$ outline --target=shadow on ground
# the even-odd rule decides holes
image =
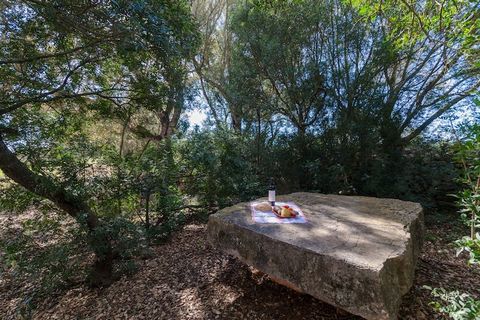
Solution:
[[[331,319],[352,320],[361,318],[346,314],[339,314],[335,308],[306,295],[298,293],[273,282],[266,276],[257,272],[233,258],[214,249],[206,241],[206,225],[189,225],[182,231],[175,235],[169,243],[156,247],[154,258],[140,262],[139,272],[128,278],[123,278],[108,288],[101,290],[93,290],[83,287],[73,288],[58,298],[48,299],[40,304],[34,315],[34,319],[244,319],[299,319]],[[468,288],[472,294],[478,293],[473,281],[465,282],[472,273],[464,265],[462,261],[443,259],[437,251],[437,245],[427,243],[417,269],[417,283],[405,297],[399,319],[443,319],[434,313],[428,303],[431,299],[428,292],[422,289],[422,285],[443,286],[449,288]],[[15,319],[15,304],[20,301],[20,297],[3,292],[4,300],[0,309],[0,319]],[[0,292],[9,286],[0,283]],[[451,257],[450,252],[444,252],[445,257]]]

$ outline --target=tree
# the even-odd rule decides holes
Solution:
[[[240,102],[237,101],[239,95],[232,88],[232,64],[235,63],[233,56],[233,38],[232,27],[230,22],[232,13],[241,3],[235,0],[194,0],[192,7],[193,13],[199,23],[202,41],[199,51],[193,60],[193,64],[198,77],[200,89],[217,126],[222,126],[227,119],[234,132],[241,133],[244,119],[244,111]]]
[[[470,1],[453,2],[449,1],[427,1],[423,2],[403,0],[391,0],[380,4],[367,1],[353,1],[354,5],[366,21],[372,21],[381,32],[382,38],[379,48],[380,62],[384,64],[375,79],[383,85],[382,113],[382,136],[385,146],[404,146],[422,133],[434,121],[454,108],[471,103],[474,95],[480,86],[480,69],[474,57],[478,52],[474,40],[478,35],[478,2]]]
[[[320,21],[325,6],[310,1],[290,2],[249,2],[236,11],[231,23],[235,37],[234,53],[237,66],[235,70],[240,74],[230,76],[238,79],[235,91],[244,92],[249,90],[254,93],[249,96],[250,100],[244,102],[246,110],[250,104],[260,103],[289,119],[300,135],[304,135],[308,128],[317,123],[325,114],[325,103],[327,92],[323,58],[323,40],[319,37]],[[241,70],[252,70],[250,74]]]
[[[161,127],[160,133],[153,134],[139,125],[131,130],[149,139],[162,138],[171,133],[177,122],[182,109],[184,88],[183,81],[185,72],[182,67],[196,45],[196,32],[186,3],[182,1],[151,1],[76,2],[66,1],[5,1],[1,3],[0,74],[3,80],[0,86],[0,169],[12,180],[30,192],[49,200],[88,229],[91,245],[96,257],[90,278],[93,285],[106,285],[112,281],[113,261],[118,254],[102,215],[116,215],[96,202],[99,197],[85,181],[85,170],[103,157],[101,148],[92,141],[87,140],[81,151],[79,139],[89,139],[84,133],[86,124],[105,119],[121,119],[127,127],[141,110],[157,114]],[[78,158],[86,151],[85,167],[81,167]],[[111,177],[107,168],[104,178]]]
[[[247,124],[249,119],[259,119],[266,124],[279,117],[288,119],[301,137],[305,131],[315,132],[322,144],[339,146],[329,150],[342,167],[347,167],[346,178],[360,181],[374,169],[374,159],[379,159],[385,169],[398,168],[404,148],[425,131],[433,122],[454,109],[469,105],[480,85],[478,65],[473,57],[477,50],[471,37],[476,33],[476,11],[478,4],[465,1],[463,7],[453,3],[390,1],[380,3],[365,1],[330,1],[319,3],[315,1],[302,0],[298,1],[248,1],[236,4],[231,15],[230,29],[233,33],[231,49],[232,57],[228,74],[228,84],[223,85],[242,112],[243,122]],[[306,155],[305,150],[296,150],[294,154]]]

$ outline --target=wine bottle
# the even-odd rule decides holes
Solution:
[[[275,197],[276,193],[275,186],[273,178],[270,178],[270,183],[268,189],[268,200],[273,208],[274,205],[275,207]]]

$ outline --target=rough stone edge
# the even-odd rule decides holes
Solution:
[[[351,304],[342,304],[327,297],[322,295],[313,295],[318,299],[330,304],[341,308],[355,314],[371,319],[397,319],[397,315],[401,304],[402,296],[407,293],[413,284],[416,264],[420,253],[423,242],[424,230],[424,223],[423,208],[417,203],[393,199],[384,199],[382,201],[391,200],[399,204],[411,203],[413,209],[401,218],[409,218],[404,222],[406,231],[410,236],[405,246],[405,250],[394,257],[388,258],[379,272],[380,283],[377,283],[379,292],[381,292],[384,299],[383,307],[386,307],[388,314],[378,312],[371,310],[378,307],[373,304],[368,306],[364,305],[359,309],[351,308]],[[285,274],[273,271],[262,270],[262,266],[258,266],[257,262],[247,258],[238,251],[224,246],[214,241],[219,239],[211,234],[215,224],[220,225],[220,223],[226,225],[233,230],[240,229],[244,232],[249,233],[252,237],[265,238],[272,242],[276,242],[274,239],[266,235],[255,232],[245,226],[241,226],[221,219],[221,217],[238,210],[246,209],[249,210],[249,204],[245,202],[221,210],[215,214],[209,217],[208,228],[208,238],[211,244],[218,247],[225,252],[234,256],[245,263],[253,266],[267,273],[276,279],[280,279],[289,287],[300,292],[312,292],[312,289],[302,288],[298,287],[291,282]],[[341,263],[343,262],[327,255],[321,255],[308,249],[299,247],[289,243],[278,241],[279,245],[288,248],[295,248],[300,252],[308,254],[312,254],[312,257],[319,256],[328,261],[329,260]],[[386,283],[385,279],[390,271],[395,273],[396,284]],[[403,272],[405,265],[407,261],[413,261],[413,266],[410,268],[411,272],[402,278]],[[419,238],[413,241],[411,234],[417,234]],[[417,218],[411,218],[411,214],[418,212]],[[308,195],[308,193],[302,192],[298,192],[291,195],[299,194]],[[395,291],[400,290],[400,295]],[[358,198],[368,198],[366,197],[355,197]],[[410,256],[411,260],[406,258]]]
[[[415,205],[411,213],[418,213],[417,219],[413,219],[405,226],[406,230],[410,236],[406,244],[405,251],[398,255],[387,259],[380,272],[380,277],[382,278],[383,292],[386,300],[395,299],[394,304],[389,301],[385,301],[385,305],[392,307],[389,313],[395,316],[390,318],[396,320],[403,297],[409,291],[413,284],[415,279],[415,274],[416,268],[423,244],[424,240],[424,211],[422,206],[417,203],[409,202]],[[398,276],[393,278],[395,278],[397,283],[393,286],[384,279],[388,278],[392,279],[392,275],[388,275],[389,271]],[[403,271],[406,270],[405,262],[412,261],[414,265],[407,269],[411,271],[408,274]],[[397,287],[400,291],[400,296],[398,293],[392,294],[392,287]],[[412,234],[418,235],[416,239],[412,239]]]
[[[383,309],[383,305],[376,305],[371,302],[358,304],[359,309],[351,307],[356,303],[351,303],[351,299],[344,299],[345,303],[339,302],[338,298],[331,299],[329,293],[322,293],[322,291],[328,292],[328,290],[320,287],[306,287],[294,285],[292,280],[288,273],[288,269],[283,271],[266,268],[264,263],[259,263],[259,259],[251,259],[245,254],[239,251],[244,251],[244,247],[239,250],[234,250],[229,246],[224,243],[215,243],[211,240],[219,241],[223,237],[211,234],[218,234],[219,218],[214,218],[209,221],[209,231],[208,233],[210,242],[223,251],[256,268],[272,276],[277,279],[281,279],[293,287],[296,291],[307,293],[322,301],[350,312],[370,319],[388,319],[384,316],[375,317],[380,314],[379,310]],[[315,269],[320,263],[326,265],[333,265],[343,262],[332,257],[319,254],[304,248],[297,247],[288,243],[277,241],[265,235],[257,233],[249,229],[222,221],[222,232],[226,231],[235,238],[240,238],[236,232],[248,233],[252,242],[261,242],[262,238],[268,240],[268,245],[273,245],[285,252],[287,250],[293,250],[289,256],[294,257],[306,254],[310,258],[302,260],[310,261],[310,266],[304,271],[307,273],[315,273],[315,276],[321,278],[322,270]],[[362,283],[361,287],[368,293],[373,294],[381,292],[380,284],[374,281],[370,281],[371,289],[365,289],[367,283]],[[350,278],[354,276],[349,271],[353,272],[357,270],[354,266],[347,266],[351,268],[343,269],[344,274],[337,274],[337,277],[343,277]],[[375,271],[361,271],[363,275],[370,273],[373,280],[377,278]],[[238,240],[232,239],[227,244],[237,243]],[[254,249],[255,256],[261,254],[258,249]],[[337,272],[339,271],[329,267],[330,272]],[[274,256],[275,260],[280,259],[280,256]],[[338,285],[342,283],[347,284],[341,280]],[[348,282],[347,286],[352,285]],[[364,297],[368,295],[360,295]],[[370,299],[373,301],[378,299]],[[224,229],[227,225],[227,230]]]

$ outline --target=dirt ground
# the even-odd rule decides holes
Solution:
[[[254,272],[247,266],[211,247],[206,240],[206,226],[202,224],[190,224],[174,235],[168,243],[155,247],[153,258],[141,261],[138,272],[131,276],[123,278],[108,288],[92,290],[81,285],[70,289],[60,295],[49,298],[39,304],[33,315],[33,319],[220,319],[361,319],[347,314],[339,314],[335,308],[306,295],[300,294],[274,283],[265,276]],[[456,258],[450,239],[457,231],[458,227],[444,222],[427,229],[427,239],[418,265],[415,285],[405,297],[401,310],[400,319],[445,319],[443,315],[436,314],[428,304],[432,299],[428,291],[422,288],[425,285],[450,289],[457,289],[480,297],[480,273],[478,269],[466,266],[464,258]],[[0,280],[0,319],[17,319],[18,315],[15,310],[22,299],[22,291],[12,275],[4,274]]]

